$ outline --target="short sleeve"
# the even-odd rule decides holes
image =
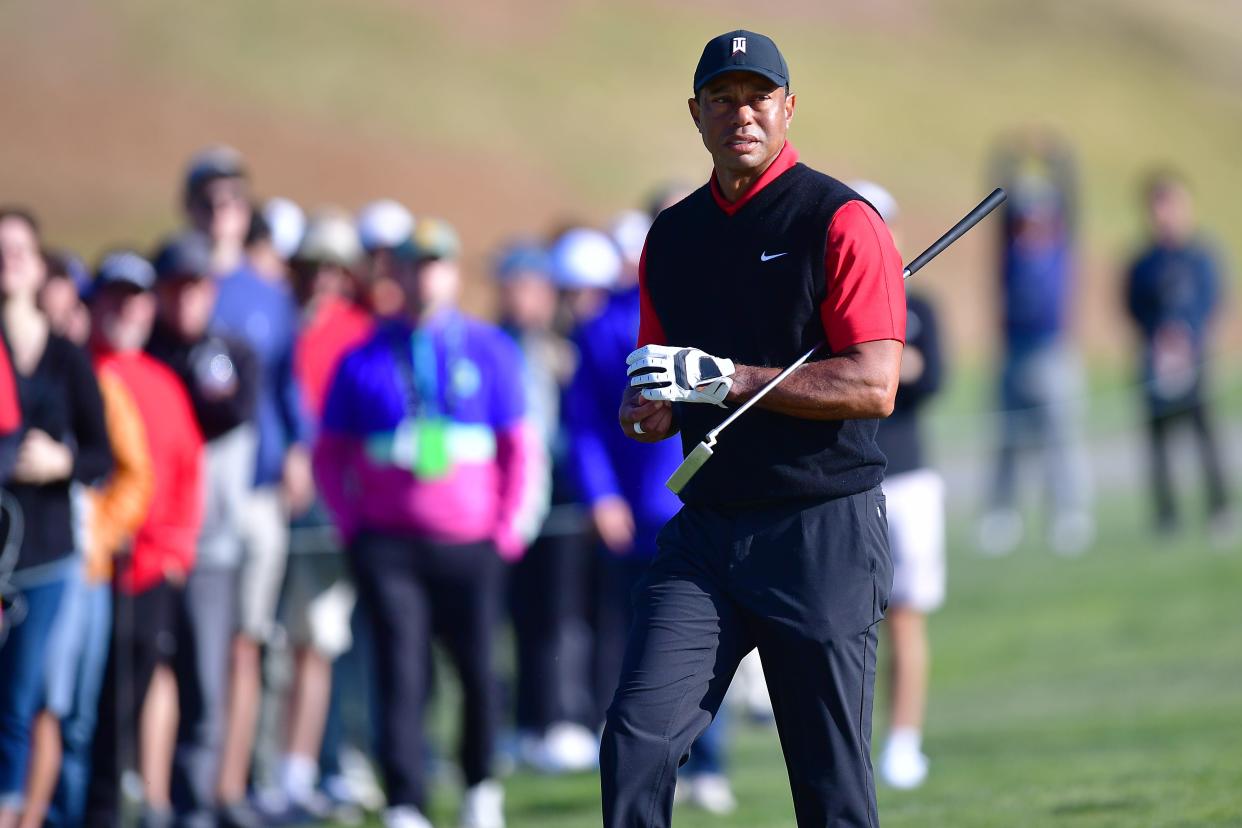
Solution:
[[[835,353],[862,342],[891,339],[904,342],[906,314],[901,260],[887,226],[874,210],[861,201],[850,201],[838,210],[829,224],[825,255],[826,298],[821,306],[821,317],[830,348]]]
[[[640,348],[649,345],[667,345],[665,334],[650,297],[647,285],[647,248],[644,244],[639,267],[640,315],[639,331],[636,346]]]

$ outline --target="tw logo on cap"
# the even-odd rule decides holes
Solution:
[[[747,45],[746,37],[734,37],[732,41],[732,54],[735,55],[739,53],[746,53]]]

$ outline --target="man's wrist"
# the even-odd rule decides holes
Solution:
[[[767,380],[763,377],[765,369],[736,364],[734,370],[732,387],[725,399],[726,404],[738,405],[750,399],[764,384]]]

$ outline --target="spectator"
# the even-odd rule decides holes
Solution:
[[[314,495],[303,410],[293,371],[293,350],[297,327],[297,311],[286,289],[259,276],[246,256],[244,245],[252,217],[248,174],[237,153],[224,147],[205,150],[191,161],[185,186],[187,215],[193,227],[211,238],[213,267],[219,285],[211,327],[247,342],[257,359],[259,381],[256,411],[258,441],[253,488],[246,496],[244,530],[245,550],[240,578],[239,629],[233,644],[228,723],[220,769],[218,798],[238,815],[244,808],[261,691],[260,647],[272,631],[288,550],[288,519],[307,510]]]
[[[11,539],[20,533],[21,540],[10,583],[26,609],[23,622],[10,627],[0,647],[0,809],[0,827],[12,828],[22,810],[34,717],[46,692],[48,646],[64,592],[83,562],[75,535],[70,490],[71,481],[92,484],[106,477],[112,466],[102,399],[86,353],[70,341],[52,332],[46,316],[39,310],[36,300],[46,278],[46,263],[40,251],[38,224],[28,212],[5,208],[0,211],[0,293],[3,303],[0,325],[12,359],[24,431],[8,486],[16,510],[7,516],[4,534]]]
[[[141,522],[150,497],[151,479],[141,425],[134,402],[122,386],[98,377],[115,469],[104,488],[92,490],[77,481],[71,484],[76,549],[85,556],[85,566],[71,570],[47,647],[47,685],[42,708],[35,721],[22,826],[75,824],[81,821],[97,704],[107,653],[111,600],[107,583],[111,569],[111,557]],[[78,292],[89,287],[89,277],[79,259],[67,251],[44,255],[49,271],[38,301],[52,331],[82,346],[90,329],[89,317]]]
[[[99,521],[103,515],[128,513],[120,491],[104,491],[94,499],[95,541],[102,554],[114,554],[122,546],[130,547],[114,578],[114,613],[101,624],[105,635],[111,627],[112,644],[107,661],[107,678],[99,705],[99,729],[95,738],[89,825],[116,825],[120,818],[118,796],[121,771],[138,757],[144,786],[146,823],[159,824],[172,816],[169,783],[177,725],[176,716],[152,719],[140,715],[158,667],[167,670],[179,646],[186,646],[184,588],[193,563],[202,514],[202,438],[185,389],[175,373],[142,351],[152,332],[156,304],[153,292],[156,276],[151,264],[134,251],[118,250],[103,257],[90,296],[92,324],[91,348],[107,404],[109,388],[134,401],[141,449],[123,454],[116,448],[119,480],[123,456],[141,457],[151,481],[149,497],[131,533]],[[73,787],[68,762],[60,791]],[[111,405],[108,410],[110,433],[117,431]],[[77,824],[81,818],[80,810],[66,824]]]
[[[80,346],[85,346],[89,337],[89,313],[81,297],[89,290],[90,276],[82,262],[71,253],[64,251],[45,252],[48,271],[46,280],[39,296],[39,307],[47,317],[52,331]]]
[[[884,624],[889,640],[889,701],[888,734],[879,764],[879,775],[892,787],[909,790],[923,784],[930,764],[921,749],[929,666],[926,615],[943,604],[945,590],[945,490],[943,478],[927,462],[921,431],[922,410],[943,385],[944,368],[936,315],[930,302],[916,293],[907,293],[906,343],[901,357],[901,373],[893,414],[878,424],[877,443],[887,460],[884,488],[894,574],[889,606]],[[892,230],[899,208],[891,194],[875,183],[860,181],[850,186],[872,204]]]
[[[1070,150],[1053,135],[1032,132],[1003,143],[997,156],[994,177],[1010,194],[1003,209],[1000,268],[1003,361],[1000,380],[1001,436],[987,513],[979,527],[979,547],[990,554],[1007,554],[1019,545],[1025,532],[1016,499],[1019,456],[1033,450],[1043,466],[1049,516],[1048,541],[1054,551],[1064,554],[1081,553],[1095,537],[1089,467],[1079,431],[1084,387],[1082,369],[1072,343],[1068,315],[1075,282],[1074,233],[1076,214],[1076,178]]]
[[[1172,171],[1160,171],[1150,175],[1145,194],[1150,241],[1130,266],[1126,291],[1127,308],[1141,338],[1140,367],[1147,413],[1156,529],[1167,534],[1175,530],[1178,522],[1168,451],[1168,433],[1184,424],[1191,426],[1199,448],[1208,498],[1208,518],[1219,543],[1227,543],[1234,534],[1220,452],[1209,410],[1207,346],[1211,324],[1218,311],[1223,280],[1218,252],[1197,231],[1192,196],[1184,180]]]
[[[569,330],[593,317],[603,306],[620,275],[622,263],[616,247],[607,235],[595,229],[576,227],[559,234],[549,249],[552,271],[562,295],[562,302],[569,319],[565,324]]]
[[[365,260],[362,267],[368,302],[378,318],[387,318],[400,315],[404,308],[404,296],[397,279],[397,264],[395,251],[410,240],[415,226],[414,218],[406,207],[389,198],[368,203],[357,215],[357,227],[361,243],[365,252]]]
[[[617,426],[617,388],[626,385],[626,357],[633,350],[639,327],[639,297],[637,259],[641,257],[641,237],[637,257],[631,249],[620,290],[609,298],[599,313],[579,326],[572,337],[579,353],[578,367],[566,394],[567,455],[599,541],[593,588],[596,638],[592,672],[593,706],[592,727],[599,728],[616,690],[628,633],[633,619],[631,594],[656,552],[655,536],[680,507],[679,499],[665,488],[664,482],[682,460],[681,446],[675,441],[635,446]],[[676,799],[724,815],[737,807],[726,773],[723,758],[728,716],[721,712],[691,749],[689,761],[679,770]],[[645,228],[638,234],[631,218],[629,233],[645,237]]]
[[[287,726],[279,774],[279,796],[269,804],[272,813],[285,821],[326,816],[325,805],[316,794],[319,761],[332,686],[333,661],[351,647],[350,621],[355,601],[354,587],[347,575],[339,539],[321,502],[317,502],[307,513],[294,521],[291,534],[291,550],[284,600],[286,624],[294,650],[294,676],[285,719]],[[343,354],[367,338],[374,327],[369,313],[359,304],[359,284],[355,275],[363,254],[352,220],[345,214],[327,209],[314,216],[292,262],[292,287],[303,317],[295,354],[295,370],[314,424],[319,422],[329,382]]]
[[[254,823],[254,814],[236,802],[222,800],[217,792],[227,702],[231,641],[238,625],[239,579],[254,468],[257,437],[254,417],[258,368],[255,356],[243,341],[208,331],[219,282],[211,278],[211,246],[206,237],[192,231],[167,239],[155,256],[157,317],[147,352],[173,370],[185,386],[206,446],[204,473],[204,516],[195,554],[195,564],[184,584],[185,626],[174,660],[180,711],[172,786],[173,805],[182,816],[199,819],[218,814],[223,825]],[[155,687],[166,694],[171,686],[157,669]]]
[[[405,316],[387,321],[343,359],[329,389],[315,465],[321,492],[349,546],[349,558],[363,608],[373,628],[379,693],[379,758],[387,782],[389,826],[427,828],[423,730],[430,640],[433,633],[445,643],[463,685],[461,763],[467,788],[460,823],[471,828],[503,826],[503,793],[491,767],[499,704],[491,660],[502,593],[503,561],[519,557],[539,522],[536,481],[542,462],[539,445],[527,418],[519,351],[500,330],[462,314],[456,306],[460,280],[457,237],[443,221],[422,220],[412,242],[399,250],[400,280],[406,296]]]
[[[589,725],[588,673],[589,639],[585,615],[587,559],[580,508],[564,476],[554,476],[543,483],[554,505],[527,554],[511,568],[509,597],[516,642],[516,758],[544,773],[579,772],[595,765],[598,747]],[[561,397],[575,361],[572,346],[557,329],[558,295],[546,249],[533,241],[519,241],[504,250],[495,264],[501,303],[500,325],[517,343],[523,355],[523,379],[530,416],[547,452],[556,458],[563,454],[560,414]]]
[[[245,241],[246,256],[257,274],[268,280],[278,284],[286,283],[288,276],[288,265],[301,240],[306,228],[306,218],[300,207],[289,199],[277,197],[264,202],[261,209],[252,207],[250,224]]]

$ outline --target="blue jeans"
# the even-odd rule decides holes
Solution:
[[[110,584],[88,584],[80,574],[75,574],[67,585],[55,634],[58,665],[49,676],[47,708],[60,718],[63,749],[61,776],[46,821],[50,825],[80,825],[83,821],[90,768],[91,744],[95,729],[99,699],[110,645],[112,596]]]
[[[64,576],[51,578],[39,584],[18,589],[16,595],[20,604],[24,605],[24,615],[11,628],[6,616],[7,635],[0,647],[0,808],[20,808],[22,804],[29,757],[32,724],[44,696],[47,648],[65,585]]]

